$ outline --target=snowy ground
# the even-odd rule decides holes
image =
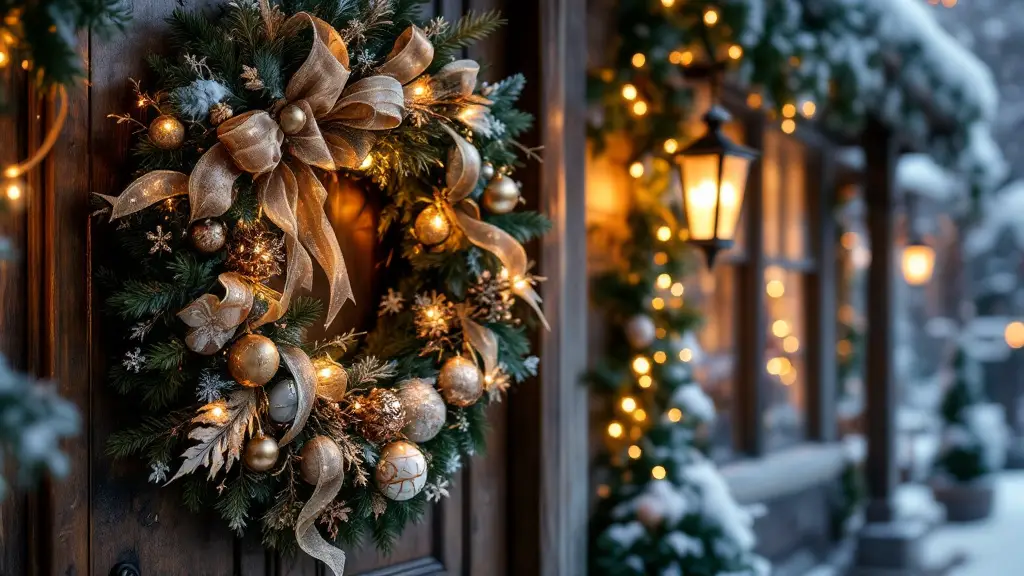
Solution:
[[[986,521],[970,524],[946,524],[938,528],[925,542],[925,553],[930,565],[942,564],[959,551],[968,557],[962,566],[950,570],[949,576],[1016,576],[1024,573],[1024,471],[1005,472],[998,479],[994,515]]]

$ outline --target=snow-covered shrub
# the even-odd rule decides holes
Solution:
[[[752,527],[759,507],[742,507],[733,498],[724,480],[712,462],[696,449],[684,449],[675,455],[675,465],[665,479],[650,481],[620,501],[608,504],[604,512],[609,520],[598,535],[591,560],[593,572],[615,576],[766,576],[771,572],[768,562],[754,553],[755,537]]]
[[[947,392],[942,404],[941,412],[946,423],[939,456],[936,465],[938,472],[959,482],[969,482],[985,476],[1001,469],[1005,460],[1008,438],[1008,431],[1002,406],[986,403],[975,372],[973,361],[960,350],[955,361],[956,379]]]
[[[79,420],[75,407],[56,393],[53,386],[37,382],[12,370],[5,359],[0,355],[0,470],[4,470],[4,459],[13,458],[19,481],[26,482],[45,470],[60,477],[68,472],[67,456],[60,450],[59,441],[78,432]],[[0,475],[0,498],[4,495],[6,488],[5,480]]]

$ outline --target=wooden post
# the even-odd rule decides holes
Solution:
[[[553,220],[553,228],[537,251],[538,274],[548,279],[540,288],[551,331],[540,334],[541,374],[510,397],[509,464],[510,558],[509,573],[548,576],[585,574],[588,500],[587,391],[579,380],[586,365],[587,276],[584,177],[585,151],[585,31],[586,3],[582,0],[536,0],[505,3],[509,36],[518,40],[516,48],[508,51],[509,69],[522,71],[531,80],[523,97],[522,106],[537,116],[538,126],[523,144],[543,146],[544,164],[521,173],[529,205],[536,206]]]
[[[866,428],[868,445],[867,480],[870,500],[867,512],[868,522],[888,522],[893,520],[892,496],[897,485],[895,441],[896,395],[894,369],[894,280],[896,269],[894,254],[895,242],[895,170],[898,154],[894,135],[876,119],[870,119],[862,137],[866,160],[864,191],[867,208],[867,223],[872,254],[868,275],[866,354]]]
[[[738,334],[737,357],[744,360],[737,364],[736,385],[738,450],[743,454],[755,457],[763,455],[766,449],[763,419],[766,404],[764,378],[766,335],[765,270],[763,207],[763,175],[765,163],[762,156],[753,166],[748,180],[744,213],[746,262],[737,269],[738,285],[750,288],[740,291],[737,326]],[[759,114],[749,116],[745,126],[748,146],[764,151],[764,120]]]
[[[823,143],[824,148],[811,155],[812,176],[818,184],[808,198],[810,220],[809,231],[812,254],[816,264],[814,272],[808,275],[805,283],[808,300],[806,310],[808,342],[817,342],[817,348],[807,357],[808,371],[812,378],[807,390],[808,438],[820,442],[833,442],[837,435],[836,403],[837,377],[836,357],[833,346],[836,342],[837,281],[839,282],[836,259],[836,224],[833,212],[836,192],[834,149]]]

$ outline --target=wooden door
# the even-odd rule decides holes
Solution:
[[[32,493],[15,493],[0,505],[0,576],[41,575],[107,575],[118,562],[136,563],[143,575],[322,575],[326,570],[307,557],[280,558],[260,547],[257,520],[246,539],[236,539],[215,514],[196,516],[183,509],[175,489],[160,489],[145,481],[146,472],[131,464],[115,463],[103,453],[105,440],[128,407],[106,388],[101,312],[89,279],[93,260],[88,199],[91,193],[117,194],[127,182],[129,132],[106,117],[133,107],[129,77],[147,79],[142,56],[161,49],[165,19],[178,4],[192,10],[215,0],[134,0],[132,27],[121,37],[109,41],[94,36],[83,39],[89,66],[88,84],[72,89],[71,112],[58,145],[42,169],[29,176],[31,191],[23,211],[2,217],[0,232],[12,237],[24,256],[16,262],[0,264],[0,293],[3,297],[0,345],[16,366],[56,381],[62,393],[80,406],[84,432],[66,447],[74,466],[68,479],[45,483]],[[469,55],[488,60],[483,79],[496,80],[507,68],[525,72],[530,84],[523,103],[540,118],[538,129],[522,143],[546,146],[546,163],[523,173],[530,203],[552,215],[556,227],[543,245],[530,247],[547,282],[542,291],[554,329],[535,340],[542,358],[542,374],[492,411],[488,454],[476,456],[455,479],[451,497],[433,509],[422,524],[409,527],[391,556],[384,558],[371,549],[350,550],[347,574],[571,575],[584,573],[586,496],[585,394],[576,381],[583,359],[585,292],[582,168],[583,0],[432,0],[424,9],[453,19],[469,9],[501,8],[511,20],[508,28]],[[54,116],[50,105],[34,97],[24,76],[15,79],[20,109],[0,119],[0,163],[25,154]]]

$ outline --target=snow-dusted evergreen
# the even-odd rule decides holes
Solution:
[[[955,378],[942,403],[941,412],[946,424],[939,456],[936,465],[940,475],[961,482],[969,482],[986,476],[1001,469],[1004,463],[1007,449],[1008,432],[1002,407],[987,403],[982,392],[978,364],[960,349],[954,362]]]
[[[6,359],[0,356],[0,470],[14,470],[19,482],[27,482],[44,471],[60,477],[67,473],[69,465],[67,457],[61,450],[59,444],[62,439],[77,433],[79,426],[78,414],[73,405],[59,396],[52,385],[38,382],[11,369]],[[0,499],[4,496],[7,487],[3,478],[0,474]]]
[[[602,425],[607,442],[595,465],[600,499],[592,519],[589,562],[590,573],[596,576],[763,576],[769,573],[768,562],[756,554],[753,526],[756,510],[738,504],[713,462],[701,450],[707,447],[709,432],[716,419],[715,404],[694,377],[695,367],[704,357],[695,334],[701,319],[686,297],[699,286],[685,287],[699,255],[685,244],[665,186],[671,166],[663,160],[651,161],[646,177],[636,180],[632,206],[626,218],[631,238],[607,251],[618,255],[616,266],[595,278],[592,295],[610,325],[608,344],[600,350],[589,379],[604,409]]]

